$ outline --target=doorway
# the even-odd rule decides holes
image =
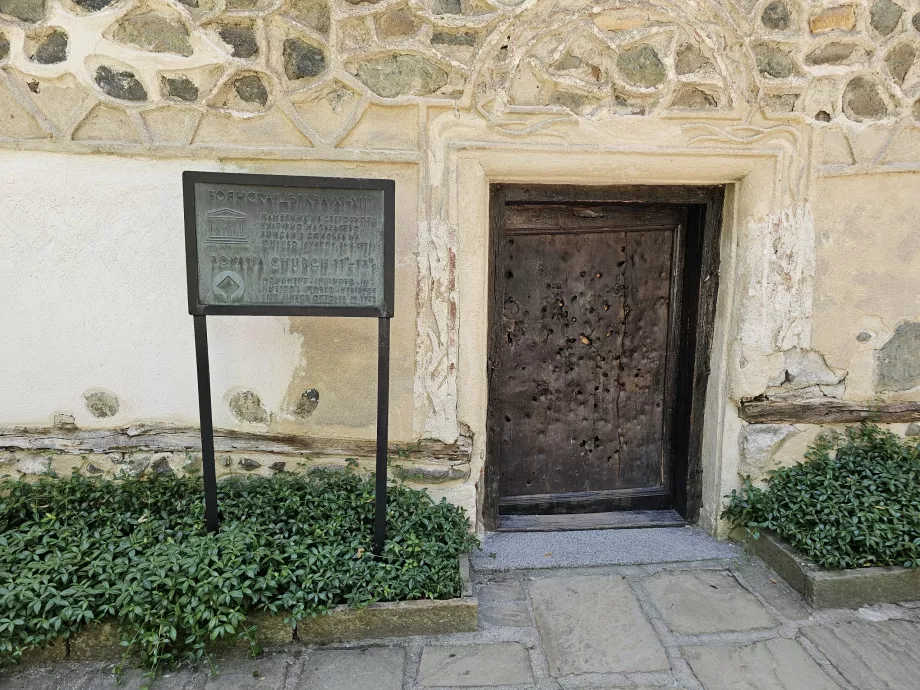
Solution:
[[[484,515],[487,525],[522,524],[516,516],[567,515],[574,526],[590,524],[589,514],[611,515],[620,511],[672,511],[675,518],[695,519],[700,494],[698,441],[706,376],[715,292],[718,224],[713,220],[721,209],[721,188],[622,187],[562,187],[494,184],[491,188],[492,271],[490,279],[488,445]],[[563,528],[564,519],[539,522]]]

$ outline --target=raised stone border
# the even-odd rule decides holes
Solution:
[[[746,543],[747,548],[771,567],[794,589],[803,595],[808,604],[817,608],[853,608],[882,603],[895,603],[920,599],[920,569],[910,569],[899,567],[874,567],[837,571],[826,571],[798,552],[771,532],[761,530],[759,539],[749,539]]]
[[[284,614],[253,613],[247,616],[246,624],[257,628],[256,639],[261,646],[275,647],[299,642],[306,645],[320,645],[347,641],[473,632],[478,631],[478,599],[472,595],[469,558],[465,555],[458,560],[462,581],[461,597],[447,600],[422,600],[377,603],[360,610],[340,605],[328,614],[302,620],[295,628],[284,620]],[[115,661],[121,658],[122,649],[116,625],[111,620],[93,624],[68,640],[56,640],[47,648],[32,650],[24,655],[22,665],[35,665],[66,661]],[[228,642],[213,647],[216,654],[247,643]]]

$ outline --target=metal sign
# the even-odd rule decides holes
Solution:
[[[394,181],[388,180],[341,179],[239,174],[185,172],[184,179],[189,308],[192,315],[241,314],[380,316],[393,313],[393,289]]]
[[[218,519],[206,315],[352,316],[378,318],[378,402],[374,552],[380,555],[385,537],[386,467],[389,371],[389,320],[393,313],[394,287],[395,181],[389,180],[327,178],[185,171],[183,177],[189,313],[194,317],[207,530],[217,531]]]

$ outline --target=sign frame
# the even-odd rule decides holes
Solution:
[[[390,321],[394,311],[395,237],[395,181],[387,179],[343,178],[242,173],[182,171],[185,231],[188,307],[193,318],[202,451],[202,470],[205,498],[205,518],[208,532],[218,532],[219,523],[209,359],[206,318],[210,315],[353,317],[378,318],[376,459],[375,463],[375,522],[372,552],[378,557],[382,555],[386,534],[390,334]],[[301,306],[277,304],[206,305],[199,302],[198,236],[195,188],[196,183],[270,186],[298,188],[311,187],[346,190],[381,190],[383,194],[383,248],[384,254],[383,277],[384,299],[381,307]]]
[[[347,317],[374,317],[385,318],[393,314],[394,304],[395,236],[395,181],[387,179],[341,178],[243,173],[183,171],[183,180],[186,256],[189,313],[194,316],[221,315],[316,316]],[[199,303],[198,238],[195,187],[196,183],[273,186],[298,188],[309,187],[349,190],[379,190],[383,192],[384,304],[382,308],[367,307],[260,305],[207,305]]]

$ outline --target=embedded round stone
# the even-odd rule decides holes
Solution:
[[[810,30],[814,35],[836,30],[847,31],[854,29],[856,22],[856,15],[854,5],[841,5],[829,8],[820,12],[809,19],[809,26]]]
[[[247,471],[252,471],[258,469],[262,466],[259,462],[253,459],[249,458],[242,458],[238,463],[239,467]]]
[[[251,26],[239,24],[222,24],[217,26],[217,32],[221,39],[223,41],[231,47],[232,56],[240,58],[249,58],[254,56],[259,52],[259,48],[253,28]]]
[[[174,77],[161,77],[162,92],[168,97],[175,98],[184,101],[191,102],[197,100],[199,93],[198,87],[187,77],[182,75]]]
[[[877,86],[871,79],[861,76],[856,76],[848,83],[843,93],[843,111],[848,118],[855,121],[875,120],[885,117],[888,112],[888,108],[880,94]]]
[[[461,0],[434,0],[432,7],[432,13],[436,15],[451,14],[459,15],[463,13]],[[365,0],[357,0],[357,2],[367,1]],[[355,0],[348,0],[351,2],[355,3]]]
[[[852,56],[856,47],[854,44],[837,42],[833,42],[816,49],[807,55],[806,60],[806,64],[813,66],[830,65],[837,65],[842,64]]]
[[[448,80],[448,73],[432,61],[420,56],[399,54],[362,61],[359,65],[357,71],[358,78],[375,93],[383,97],[391,98],[403,95],[414,95],[423,96],[433,93],[444,86]]]
[[[774,112],[779,113],[786,113],[793,112],[797,103],[799,96],[796,94],[777,94],[768,96],[766,102],[769,109]]]
[[[111,393],[104,391],[92,391],[84,394],[84,398],[87,409],[94,418],[106,418],[111,417],[118,413],[120,407],[120,403],[118,397]]]
[[[430,43],[434,45],[475,46],[477,42],[477,34],[472,32],[459,33],[447,32],[437,32],[432,35]]]
[[[10,48],[10,44],[8,38],[4,34],[0,33],[0,60],[6,58],[9,54]]]
[[[774,30],[785,30],[789,28],[791,24],[791,16],[788,8],[785,3],[779,0],[770,3],[765,7],[761,17],[761,22],[766,28]]]
[[[295,80],[317,76],[326,68],[325,56],[322,50],[304,41],[294,38],[284,40],[283,47],[283,60],[286,77],[290,80]]]
[[[397,37],[413,35],[417,32],[421,25],[418,19],[410,12],[404,8],[399,8],[376,18],[376,28],[378,37],[385,39]]]
[[[46,4],[45,0],[0,0],[0,13],[8,15],[27,23],[34,23],[39,21],[45,17]]]
[[[324,0],[292,0],[288,9],[288,13],[296,20],[312,28],[321,34],[325,35],[328,34],[330,26],[330,11],[328,3]]]
[[[905,391],[920,385],[920,322],[907,321],[899,325],[892,336],[879,350],[876,356],[876,378],[875,387],[877,391]]]
[[[95,82],[105,93],[114,98],[130,101],[143,101],[147,99],[147,93],[144,87],[131,71],[114,69],[104,65],[98,67],[95,73]]]
[[[711,95],[696,87],[685,85],[681,87],[671,103],[671,107],[685,109],[711,109],[717,107],[716,99]]]
[[[912,105],[912,115],[915,120],[920,121],[920,98]]]
[[[678,49],[675,59],[675,68],[678,75],[684,75],[693,73],[708,65],[710,61],[702,53],[699,47],[691,44],[685,44]]]
[[[633,84],[644,87],[652,87],[657,86],[664,82],[667,76],[665,68],[658,55],[652,46],[647,44],[642,44],[622,52],[617,59],[617,66],[624,77]]]
[[[34,54],[30,56],[31,60],[40,64],[54,64],[66,61],[68,44],[68,34],[62,29],[54,28],[41,39],[38,43]]]
[[[242,421],[256,423],[268,423],[269,415],[265,409],[258,394],[250,390],[236,391],[228,401],[230,410],[235,417]],[[258,83],[267,101],[267,94],[264,87],[256,75],[247,75],[237,80],[234,85],[240,98],[244,100],[250,100],[240,93],[240,83],[245,82],[245,87],[252,88],[255,92],[259,89],[253,84]]]
[[[883,36],[887,36],[892,33],[897,26],[904,9],[890,0],[878,0],[870,7],[870,24]]]
[[[912,16],[912,26],[916,31],[920,32],[920,12],[918,12]]]
[[[89,12],[95,12],[103,9],[114,3],[117,0],[73,0],[73,2],[81,8]]]
[[[305,391],[301,396],[295,409],[295,414],[300,417],[307,418],[313,414],[319,405],[319,392],[314,387]]]
[[[266,105],[268,98],[268,92],[262,80],[258,77],[254,75],[247,75],[242,77],[234,82],[234,88],[238,96],[244,101],[250,103],[257,103],[261,105]]]
[[[569,70],[576,69],[582,66],[583,62],[580,58],[569,53],[566,53],[554,66],[555,69],[564,71]]]
[[[775,46],[767,45],[761,45],[754,48],[755,57],[758,70],[762,75],[772,78],[781,79],[789,77],[795,72],[795,65],[791,56],[785,51]]]
[[[891,50],[888,54],[885,59],[886,64],[893,78],[899,85],[903,83],[908,72],[912,66],[917,55],[917,52],[913,45],[906,43],[902,43]]]
[[[181,21],[171,20],[156,12],[151,11],[133,15],[122,20],[113,33],[113,38],[116,42],[137,47],[150,52],[179,54],[186,57],[192,55],[193,50],[189,39],[190,33],[187,27]]]

